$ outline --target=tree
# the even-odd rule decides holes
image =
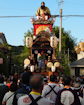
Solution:
[[[17,46],[17,48],[14,46],[11,47],[15,50],[13,51],[17,51],[12,53],[13,55],[13,61],[16,66],[17,67],[12,69],[17,69],[18,69],[19,66],[19,72],[20,71],[24,70],[23,69],[24,63],[25,58],[29,58],[28,57],[30,53],[30,49],[27,48],[25,44],[25,39],[26,37],[31,35],[32,37],[33,35],[33,29],[31,27],[31,32],[29,29],[26,34],[25,32],[24,34],[24,38],[23,43],[24,41],[24,46],[23,47]],[[16,54],[16,52],[17,52],[17,53]],[[18,70],[16,70],[16,71],[17,71]]]
[[[68,65],[70,62],[68,62],[68,58],[66,53],[65,55],[65,59],[62,60],[63,72],[64,75],[70,75],[70,69]],[[64,56],[64,55],[63,54],[63,56]]]
[[[73,57],[73,53],[72,53],[74,49],[75,44],[76,46],[76,41],[77,39],[71,36],[71,31],[65,31],[63,27],[62,30],[62,52],[63,54],[65,50],[65,54],[67,54],[68,47],[70,51],[70,60],[73,61],[76,59],[76,55],[74,56]],[[59,38],[59,27],[55,26],[53,26],[52,31],[52,33],[55,33],[56,37]],[[57,57],[59,54],[59,44],[57,47]]]

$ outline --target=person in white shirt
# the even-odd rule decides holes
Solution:
[[[41,93],[43,88],[44,83],[43,78],[41,75],[37,74],[35,75],[33,75],[30,80],[30,85],[32,89],[31,93],[28,95],[23,96],[18,99],[18,105],[54,105],[52,104],[54,103],[49,100],[45,98],[41,97]]]
[[[83,101],[83,93],[81,92],[81,88],[80,83],[76,82],[74,85],[73,89],[77,91],[77,94],[79,98],[81,105],[83,105],[84,104]]]
[[[51,75],[50,78],[50,83],[49,81],[48,85],[44,86],[42,93],[42,96],[54,102],[55,103],[58,91],[60,90],[60,88],[58,84],[56,82],[57,79],[55,75]]]
[[[2,102],[2,105],[12,105],[14,96],[14,93],[17,89],[17,84],[16,83],[12,83],[10,87],[10,91],[5,94]]]

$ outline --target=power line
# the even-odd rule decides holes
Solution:
[[[84,17],[84,15],[62,15],[62,17]],[[52,15],[52,17],[60,17],[60,15]]]
[[[0,16],[0,18],[13,18],[24,17],[36,17],[34,16]]]
[[[84,15],[62,15],[62,17],[84,17]]]
[[[12,18],[25,17],[37,17],[35,16],[0,16],[0,18]],[[84,15],[62,15],[62,17],[84,17]],[[60,17],[60,15],[53,15],[50,17]]]

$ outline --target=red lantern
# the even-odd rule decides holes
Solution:
[[[3,64],[3,58],[0,58],[0,64]]]

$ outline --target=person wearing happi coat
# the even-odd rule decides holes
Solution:
[[[55,105],[81,105],[81,104],[76,91],[72,89],[71,88],[71,78],[69,76],[65,76],[63,79],[64,83],[64,89],[63,89],[58,92]]]

